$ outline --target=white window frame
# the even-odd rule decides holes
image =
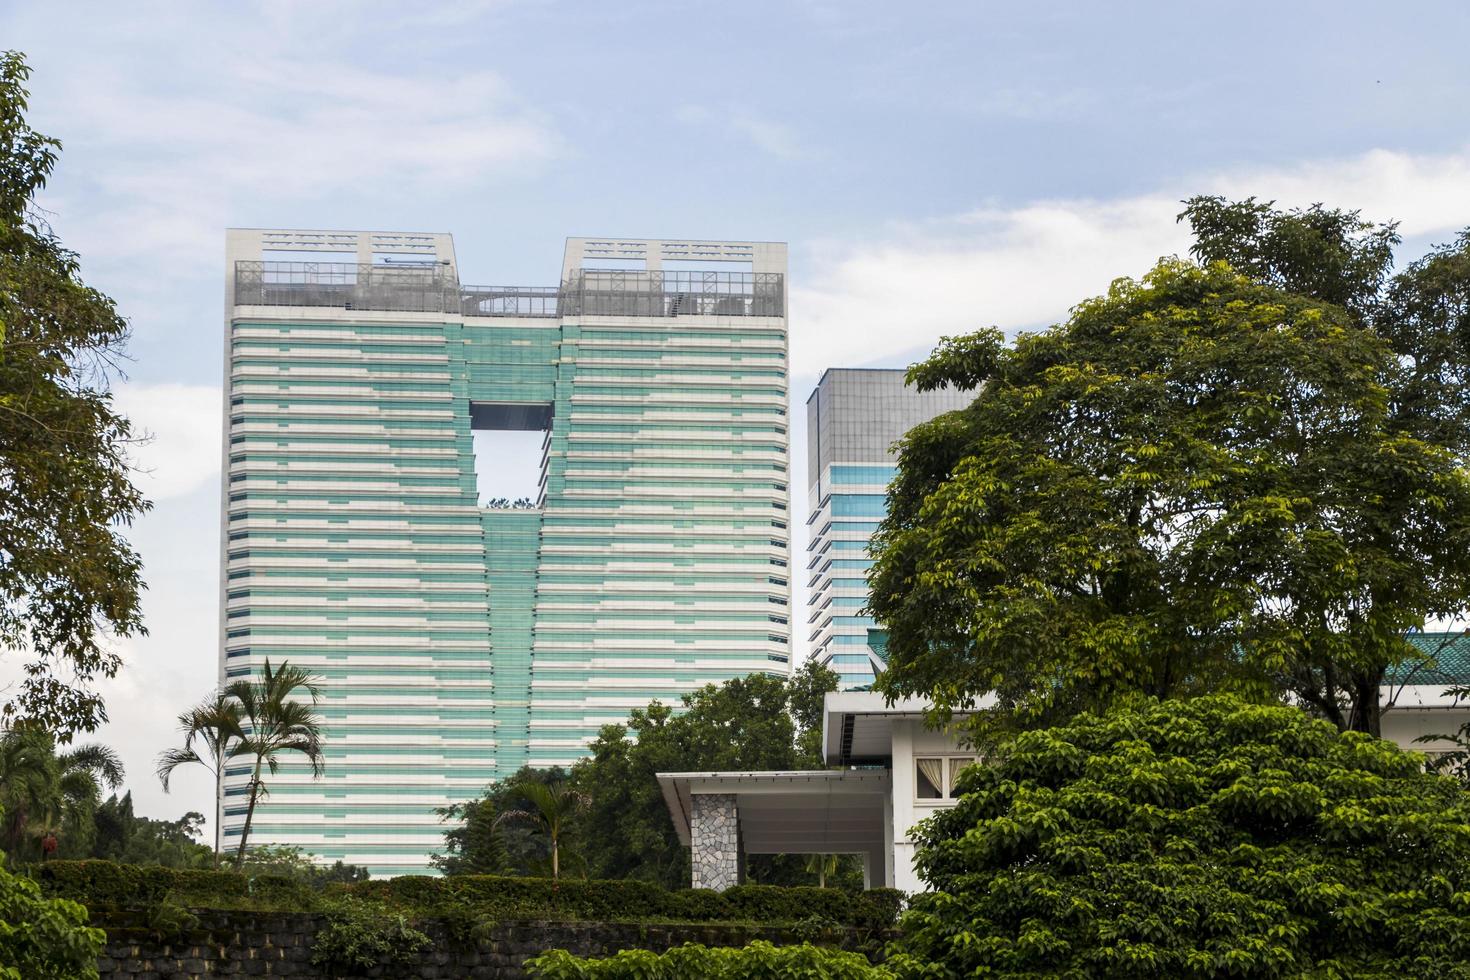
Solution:
[[[914,775],[913,794],[915,804],[923,805],[953,805],[957,799],[952,795],[957,771],[965,766],[979,761],[979,757],[973,754],[947,753],[927,753],[913,756]],[[940,797],[923,797],[919,795],[920,763],[925,761],[937,761],[941,767],[941,780],[938,786]]]

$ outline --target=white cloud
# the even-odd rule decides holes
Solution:
[[[222,405],[220,388],[214,386],[175,384],[130,384],[119,385],[113,394],[116,407],[133,422],[135,434],[144,437],[130,452],[131,461],[136,471],[135,483],[150,500],[157,501],[186,495],[217,478],[221,461]]]
[[[884,239],[851,246],[818,246],[813,275],[792,290],[792,374],[808,376],[834,364],[868,364],[921,353],[940,338],[994,324],[1008,330],[1034,328],[1061,319],[1077,301],[1102,292],[1115,277],[1142,275],[1160,256],[1185,253],[1190,240],[1186,229],[1175,222],[1182,198],[1201,192],[1274,199],[1287,207],[1314,203],[1359,208],[1372,220],[1399,219],[1404,235],[1445,235],[1470,225],[1470,149],[1453,155],[1418,155],[1377,150],[1351,159],[1314,162],[1286,168],[1231,171],[1204,175],[1149,194],[1115,200],[1060,199],[1007,208],[984,208],[931,223],[896,229]]]
[[[138,12],[139,20],[158,19],[169,31],[100,37],[101,22],[116,32],[114,20],[69,9],[57,12],[51,31],[75,31],[78,43],[47,48],[36,63],[34,124],[66,141],[62,167],[44,201],[69,244],[88,257],[89,267],[123,266],[141,259],[190,267],[212,266],[219,259],[220,228],[266,213],[299,215],[346,189],[360,199],[394,202],[404,195],[466,194],[533,171],[562,153],[564,144],[551,121],[480,60],[419,56],[410,45],[419,35],[399,22],[411,17],[402,5],[325,3],[239,7],[228,13],[165,5]],[[478,17],[497,4],[464,0],[438,10],[452,21]]]

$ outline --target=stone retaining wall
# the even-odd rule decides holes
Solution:
[[[728,924],[666,924],[514,921],[494,924],[477,942],[457,942],[433,925],[424,929],[435,942],[411,967],[384,972],[379,969],[366,976],[424,980],[521,980],[528,976],[522,965],[526,959],[557,947],[582,956],[607,956],[623,949],[646,949],[658,952],[690,942],[713,946],[741,946],[759,938],[778,944],[797,944],[805,940],[869,953],[881,947],[888,935],[861,930],[831,930],[818,939],[797,930]],[[101,980],[153,980],[202,977],[292,977],[301,980],[325,980],[329,976],[310,964],[313,939],[325,921],[321,915],[194,910],[199,924],[176,938],[161,937],[140,917],[136,924],[108,926],[108,941],[98,965]]]

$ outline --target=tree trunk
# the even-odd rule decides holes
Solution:
[[[559,849],[557,837],[554,834],[551,838],[551,853],[553,877],[554,881],[559,879]]]
[[[215,871],[219,870],[222,841],[221,835],[222,831],[223,803],[222,797],[223,763],[216,769],[215,792],[216,815],[214,835],[215,839],[214,844],[213,865]]]
[[[252,776],[246,819],[243,828],[237,856],[237,867],[243,869],[244,855],[256,805],[260,779],[261,761],[258,757]]]

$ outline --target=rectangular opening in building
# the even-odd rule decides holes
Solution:
[[[539,507],[546,461],[545,445],[552,424],[553,408],[549,403],[471,403],[470,409],[477,492],[479,506],[490,509]]]

